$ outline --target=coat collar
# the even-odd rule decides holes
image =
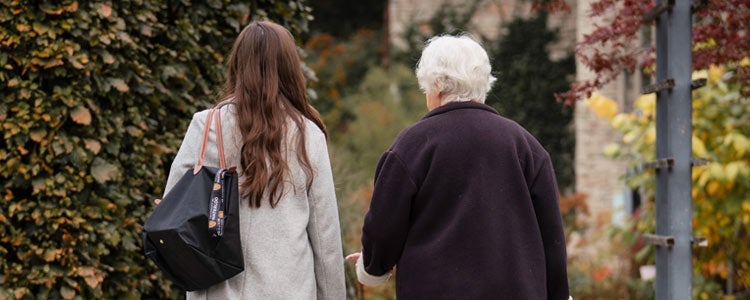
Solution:
[[[499,114],[495,109],[485,104],[471,101],[464,101],[460,102],[451,102],[440,106],[427,113],[422,119],[425,119],[441,114],[455,110],[462,109],[476,109],[488,111],[495,114]]]

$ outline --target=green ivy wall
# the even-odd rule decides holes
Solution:
[[[145,219],[154,206],[152,200],[161,195],[169,165],[193,113],[214,103],[225,71],[223,61],[240,29],[251,20],[269,19],[287,26],[297,36],[307,30],[310,9],[300,1],[181,1],[169,0],[59,1],[3,0],[0,6],[0,222],[0,299],[70,298],[181,298],[183,292],[171,286],[142,254],[140,233]]]

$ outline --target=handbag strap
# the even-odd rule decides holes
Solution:
[[[203,138],[200,150],[198,163],[194,169],[194,174],[197,174],[200,169],[203,165],[204,161],[206,145],[208,143],[208,139],[212,120],[214,121],[216,128],[216,133],[217,143],[219,158],[220,168],[225,170],[226,166],[226,162],[224,153],[223,140],[222,129],[221,124],[220,109],[214,108],[208,111],[209,112],[206,118],[206,124],[204,128]]]

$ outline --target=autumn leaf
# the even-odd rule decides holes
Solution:
[[[693,154],[697,157],[705,157],[706,155],[706,148],[704,143],[699,138],[694,135],[692,137],[692,148]]]
[[[83,125],[88,125],[92,122],[92,117],[90,111],[86,108],[82,106],[78,106],[69,113],[71,117],[74,122]]]
[[[33,130],[29,132],[29,137],[30,137],[32,141],[38,142],[38,143],[42,141],[46,134],[46,131],[43,129],[36,129],[38,130]]]
[[[617,103],[613,100],[603,95],[598,93],[594,93],[588,100],[589,107],[599,118],[606,119],[611,119],[617,114],[618,108]]]
[[[639,108],[644,115],[652,115],[655,113],[656,101],[656,93],[651,93],[647,94],[638,96],[634,103],[634,107]]]
[[[114,79],[110,79],[110,83],[119,91],[124,93],[129,91],[129,87],[126,82],[122,79],[118,78],[112,78]]]
[[[85,282],[92,288],[96,288],[102,281],[103,283],[104,276],[102,272],[97,270],[93,267],[82,267],[77,269],[77,274],[81,277],[83,277]]]
[[[90,139],[86,139],[85,142],[85,147],[86,149],[91,151],[94,155],[98,154],[101,148],[101,143],[95,140]]]
[[[109,18],[112,12],[112,9],[109,3],[102,3],[98,11],[99,15],[104,18]]]
[[[103,51],[101,54],[102,60],[104,64],[112,64],[115,62],[115,58],[108,52],[107,51]]]
[[[32,194],[36,194],[43,190],[45,187],[46,186],[44,180],[40,179],[35,179],[31,181],[32,185]]]
[[[54,261],[55,259],[62,251],[57,249],[47,249],[44,253],[43,257],[45,261],[50,262]]]
[[[76,294],[75,290],[72,289],[66,286],[64,286],[60,288],[60,293],[64,300],[65,299],[70,299],[74,298]]]
[[[18,24],[17,23],[16,28],[19,32],[25,32],[30,30],[31,28],[32,27],[26,24]]]
[[[621,149],[620,145],[616,143],[611,143],[607,145],[606,145],[604,149],[604,155],[608,157],[615,157],[620,153]]]
[[[20,287],[22,288],[16,288],[13,293],[16,298],[16,299],[20,299],[29,292],[29,289],[24,287]]]
[[[77,274],[82,277],[94,276],[94,268],[92,267],[81,267],[77,269]]]
[[[115,166],[98,157],[95,158],[91,168],[91,174],[94,179],[99,183],[105,183],[108,181],[113,180],[119,176],[119,169]]]

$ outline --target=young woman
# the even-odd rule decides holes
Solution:
[[[255,22],[245,27],[235,42],[229,58],[224,101],[229,103],[221,108],[222,135],[227,166],[236,166],[239,172],[241,237],[245,270],[236,276],[202,291],[188,292],[187,299],[345,299],[344,271],[339,219],[331,170],[327,149],[325,128],[316,110],[308,104],[305,92],[305,80],[300,67],[300,60],[291,33],[280,25],[269,22]],[[186,171],[193,168],[197,161],[208,110],[195,114],[171,168],[165,195]],[[212,125],[205,156],[205,165],[218,166],[215,133]]]

